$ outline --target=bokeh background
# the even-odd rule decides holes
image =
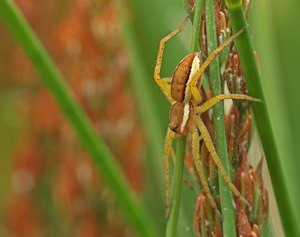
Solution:
[[[130,25],[125,25],[113,0],[54,0],[42,1],[36,0],[16,2],[47,48],[70,85],[80,103],[88,114],[96,129],[106,142],[122,167],[130,184],[142,201],[155,223],[164,233],[164,213],[162,154],[163,138],[168,119],[169,105],[154,83],[152,77],[157,51],[158,43],[162,37],[180,24],[185,15],[183,4],[180,0],[126,1],[126,11],[130,17]],[[0,47],[0,229],[0,236],[88,236],[134,236],[133,231],[128,227],[111,195],[95,171],[87,153],[82,149],[74,132],[59,110],[55,101],[41,83],[31,64],[4,26],[0,23],[1,42]],[[276,0],[253,1],[249,25],[254,47],[259,54],[261,75],[277,143],[286,177],[286,182],[298,220],[300,216],[299,159],[300,109],[299,105],[300,71],[300,43],[299,16],[300,3],[295,0],[284,1]],[[188,52],[190,37],[189,26],[186,31],[168,45],[162,75],[171,75],[178,61]],[[152,112],[156,117],[154,132],[146,110],[149,97],[154,105]],[[184,215],[188,218],[193,211],[194,202],[185,204]],[[187,223],[183,220],[180,225],[186,229],[192,229],[192,223]],[[140,93],[145,86],[150,96]],[[186,193],[183,200],[195,200]]]

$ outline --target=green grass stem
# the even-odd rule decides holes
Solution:
[[[219,183],[219,187],[221,202],[221,208],[223,220],[222,227],[223,225],[223,235],[225,236],[236,237],[235,213],[233,205],[233,196],[227,184],[219,171],[218,177]],[[215,136],[215,143],[217,152],[224,167],[227,173],[230,174],[230,164],[228,159],[224,117],[223,103],[219,103],[214,106],[213,111],[214,132]],[[207,34],[208,54],[210,54],[214,49],[218,47],[217,42],[216,29],[214,11],[214,0],[206,0],[205,2],[206,24]],[[216,59],[212,61],[209,67],[210,79],[212,83],[212,91],[213,97],[222,93],[221,89],[221,85],[219,61],[217,56]]]
[[[267,105],[261,84],[259,72],[255,60],[247,26],[248,26],[244,15],[241,0],[226,0],[226,4],[229,11],[233,32],[236,32],[242,28],[245,29],[244,33],[236,39],[236,45],[243,70],[246,79],[248,91],[251,96],[262,99],[263,103],[254,103],[253,108],[256,124],[259,132],[267,162],[279,211],[286,236],[292,237],[300,236],[300,234],[297,226],[295,214],[292,208],[290,198],[285,181],[280,160],[277,149],[270,121]]]
[[[194,16],[193,20],[192,37],[191,50],[192,52],[196,52],[199,51],[199,36],[201,20],[203,5],[203,0],[196,0],[195,3]]]
[[[182,185],[182,181],[184,165],[184,160],[186,144],[186,136],[184,136],[178,139],[176,155],[176,162],[175,166],[174,177],[172,185],[171,206],[170,218],[168,221],[166,229],[166,237],[172,237],[176,236],[177,230],[178,219],[180,207],[181,193]]]
[[[174,176],[174,181],[172,185],[173,190],[171,198],[172,197],[170,218],[167,223],[166,232],[166,237],[172,237],[176,236],[178,219],[180,206],[181,193],[182,179],[182,175],[184,167],[184,159],[186,147],[186,136],[178,138],[178,143],[176,155],[176,162]],[[195,6],[193,24],[191,51],[193,52],[198,51],[199,38],[199,34],[201,18],[203,2],[202,0],[195,0]]]
[[[80,141],[90,154],[98,171],[110,189],[123,212],[125,218],[133,227],[139,236],[152,237],[159,236],[156,229],[147,216],[142,207],[127,183],[122,171],[120,169],[111,153],[105,144],[96,133],[84,112],[75,100],[73,95],[64,79],[38,38],[30,26],[13,1],[7,0],[3,0],[0,4],[0,16],[2,20],[23,49],[32,62],[35,68],[40,75],[42,81],[48,88],[55,98],[61,109],[69,121],[77,132]]]

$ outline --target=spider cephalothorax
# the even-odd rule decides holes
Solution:
[[[161,40],[158,53],[154,76],[156,82],[172,105],[170,112],[170,121],[165,140],[164,151],[164,155],[166,202],[167,214],[169,210],[169,194],[170,190],[169,177],[169,164],[168,159],[172,149],[172,142],[175,137],[190,135],[192,146],[192,153],[194,160],[194,164],[200,179],[204,191],[212,207],[217,210],[217,207],[209,189],[204,173],[199,155],[199,143],[202,138],[210,154],[220,173],[234,194],[242,200],[247,203],[235,186],[232,183],[223,166],[215,149],[213,142],[207,129],[201,117],[201,113],[205,112],[219,102],[225,99],[237,99],[253,101],[259,101],[259,100],[243,94],[221,94],[210,99],[201,104],[202,98],[198,88],[201,84],[202,74],[214,58],[239,35],[243,32],[243,29],[227,40],[210,54],[202,65],[200,59],[200,54],[196,52],[188,55],[182,60],[178,64],[171,79],[169,78],[161,78],[160,73],[164,48],[166,42],[182,30],[188,19],[187,17],[181,26]]]
[[[189,130],[191,129],[192,118],[193,116],[194,111],[192,103],[188,103],[178,102],[177,101],[172,104],[170,112],[170,120],[169,127],[172,131],[181,135],[187,135]]]

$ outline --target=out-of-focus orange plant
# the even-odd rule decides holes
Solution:
[[[20,49],[9,43],[10,51],[8,58],[8,67],[0,70],[13,80],[13,84],[22,87],[21,105],[28,117],[26,125],[15,152],[12,176],[12,189],[5,216],[7,232],[19,237],[44,236],[84,236],[88,237],[105,236],[132,236],[131,232],[123,222],[115,205],[93,168],[91,163],[86,154],[80,147],[76,135],[64,118],[50,94],[39,83],[36,75],[30,63]],[[143,182],[140,157],[143,153],[143,135],[138,123],[135,109],[136,105],[130,93],[126,89],[127,77],[127,53],[124,49],[120,35],[120,29],[116,11],[111,1],[103,0],[52,1],[42,2],[35,0],[29,1],[17,1],[18,5],[38,34],[68,81],[77,99],[84,108],[92,121],[95,128],[107,143],[123,168],[126,176],[131,185],[137,192],[141,190]]]

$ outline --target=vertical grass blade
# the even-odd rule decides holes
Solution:
[[[219,182],[219,189],[220,193],[222,214],[223,220],[222,227],[223,225],[223,235],[226,236],[235,237],[236,235],[235,214],[233,204],[233,196],[227,184],[219,172],[218,178]],[[214,129],[216,150],[227,173],[230,174],[230,166],[228,158],[227,149],[227,145],[225,129],[223,103],[219,103],[214,106],[213,111],[213,115]],[[206,24],[207,34],[208,54],[210,54],[214,49],[218,47],[217,42],[216,29],[214,11],[214,0],[206,0],[205,2]],[[210,79],[212,83],[212,91],[213,97],[222,93],[221,88],[221,81],[220,76],[219,61],[217,56],[216,59],[212,61],[209,67]]]
[[[172,185],[172,192],[171,199],[172,197],[171,205],[171,209],[170,218],[168,221],[166,229],[166,237],[172,237],[176,236],[178,220],[179,213],[180,207],[181,194],[182,184],[182,180],[184,165],[184,160],[186,145],[186,138],[185,136],[178,139],[178,142],[176,156],[176,162],[175,166],[174,179]]]
[[[97,169],[114,195],[126,218],[140,236],[151,237],[159,235],[148,218],[139,202],[131,191],[129,186],[126,182],[121,170],[115,161],[111,153],[95,132],[84,112],[75,101],[74,97],[63,78],[36,35],[31,28],[14,3],[9,0],[2,0],[0,3],[0,17],[11,32],[32,62],[44,83],[53,95],[67,118],[77,132],[79,138],[82,144],[90,154]]]
[[[260,76],[257,68],[249,35],[247,28],[247,24],[244,15],[241,0],[225,0],[226,4],[229,11],[233,32],[236,32],[242,28],[245,29],[244,33],[236,39],[236,46],[238,51],[244,74],[246,79],[248,91],[251,96],[262,99],[263,103],[253,103],[253,109],[256,123],[261,139],[269,170],[281,218],[286,236],[300,236],[296,221],[295,215],[292,208],[290,199],[283,173],[272,129],[265,99],[260,79]]]
[[[195,4],[194,16],[193,21],[192,37],[191,50],[192,52],[196,52],[199,51],[199,36],[201,21],[203,5],[203,0],[196,0],[194,4]]]
[[[167,223],[166,232],[166,237],[172,237],[176,236],[177,227],[180,205],[181,193],[182,179],[182,175],[184,167],[184,159],[186,147],[186,137],[181,137],[178,139],[178,143],[176,155],[176,163],[174,175],[174,183],[172,184],[173,190],[171,209],[170,218]],[[199,34],[201,18],[203,2],[202,0],[196,0],[195,3],[193,26],[192,40],[191,49],[192,52],[198,51],[199,38]]]

